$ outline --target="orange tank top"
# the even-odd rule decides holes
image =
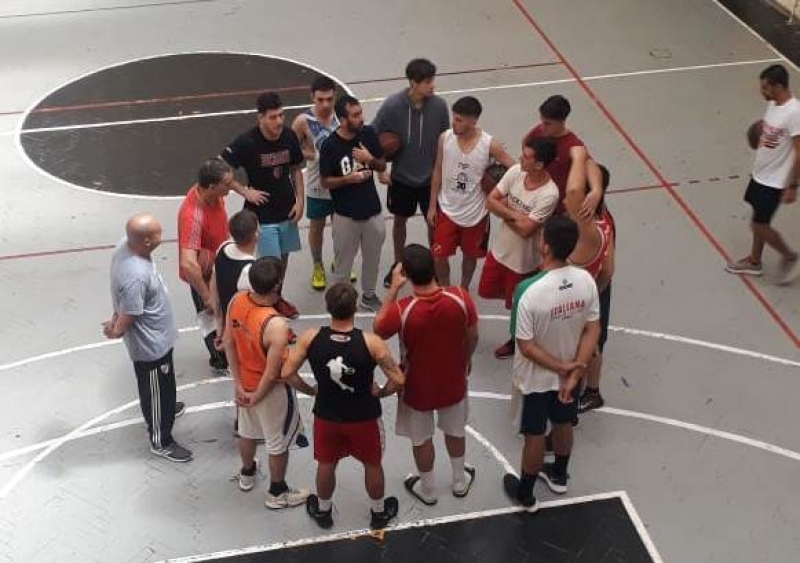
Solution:
[[[237,355],[241,384],[245,391],[252,392],[256,390],[266,368],[268,348],[263,345],[263,333],[269,321],[274,317],[279,316],[276,310],[272,307],[258,304],[253,301],[249,292],[242,292],[238,293],[231,301],[228,314],[230,318],[233,337]]]

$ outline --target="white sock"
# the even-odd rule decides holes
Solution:
[[[422,492],[427,496],[434,496],[433,492],[435,488],[435,482],[434,473],[432,469],[431,471],[427,472],[420,472],[421,488]]]
[[[324,499],[320,497],[318,497],[318,502],[320,511],[325,512],[327,512],[331,510],[332,506],[332,499]]]
[[[462,485],[466,483],[466,477],[464,468],[465,464],[463,456],[457,458],[452,456],[450,459],[452,468],[453,482],[454,485]]]
[[[371,510],[376,513],[384,512],[384,498],[382,497],[379,499],[370,499],[371,505]]]

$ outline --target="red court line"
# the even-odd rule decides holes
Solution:
[[[119,107],[150,105],[163,103],[215,99],[253,95],[258,94],[268,89],[275,92],[307,91],[309,87],[307,84],[272,88],[267,88],[213,92],[131,100],[124,100],[44,107],[32,110],[31,114],[43,114],[82,110],[105,109]],[[547,62],[463,70],[437,73],[437,76],[453,76],[512,70],[526,69],[550,66],[558,66],[562,64],[559,60]],[[393,77],[343,82],[347,85],[358,85],[405,80],[405,76]],[[0,112],[0,115],[11,115],[24,113],[19,111]]]
[[[570,74],[636,154],[706,239],[726,261],[730,261],[730,257],[724,248],[716,239],[698,216],[665,178],[660,171],[636,143],[610,111],[564,56],[529,12],[522,4],[521,0],[511,1]],[[738,277],[769,315],[789,338],[796,347],[800,349],[800,339],[790,326],[786,323],[751,280],[744,276]]]

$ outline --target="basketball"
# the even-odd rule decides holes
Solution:
[[[390,131],[379,133],[378,137],[379,143],[384,154],[384,158],[388,161],[392,161],[394,158],[400,151],[402,147],[402,142],[398,134]]]
[[[759,120],[750,125],[747,131],[747,141],[750,148],[754,150],[758,148],[763,128],[763,120]]]
[[[506,167],[499,163],[492,163],[487,168],[481,180],[481,186],[484,193],[488,194],[494,189],[499,181],[507,171]]]

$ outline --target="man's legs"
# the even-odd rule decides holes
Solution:
[[[218,350],[216,345],[217,337],[216,325],[212,313],[206,310],[205,305],[199,295],[194,289],[190,287],[192,300],[196,310],[197,316],[197,322],[203,336],[204,344],[209,354],[209,364],[212,369],[219,374],[228,369],[228,363],[224,351]]]
[[[323,264],[323,254],[324,230],[326,223],[326,218],[320,219],[313,219],[309,221],[308,244],[314,265]]]
[[[461,283],[461,287],[466,290],[469,290],[470,285],[477,267],[477,259],[462,253]]]
[[[449,258],[445,256],[446,257],[434,257],[434,266],[437,279],[441,286],[445,287],[450,285],[450,273],[451,271],[449,262]],[[463,271],[462,273],[462,279],[463,277]]]
[[[395,214],[392,229],[393,249],[394,263],[397,263],[401,261],[403,249],[405,248],[407,236],[407,225],[408,217]]]
[[[376,287],[379,270],[381,253],[386,234],[385,229],[385,223],[381,215],[376,215],[361,224],[360,243],[362,259],[362,277],[361,281],[362,293],[362,301],[377,300]]]
[[[409,438],[412,444],[412,451],[418,474],[409,477],[405,480],[404,484],[408,492],[427,505],[436,505],[434,469],[435,451],[433,443],[434,427],[434,411],[419,411],[411,407],[401,399],[398,402],[395,429],[397,434]]]
[[[769,224],[751,223],[751,228],[753,235],[753,240],[751,252],[751,258],[757,263],[761,263],[764,246],[766,244],[779,253],[785,261],[794,261],[797,257],[797,253],[788,247],[781,234]]]
[[[334,264],[335,268],[332,275],[332,283],[336,283],[343,282],[348,280],[357,253],[360,247],[361,237],[361,227],[359,223],[345,216],[334,214],[332,218],[332,236],[334,251]]]

